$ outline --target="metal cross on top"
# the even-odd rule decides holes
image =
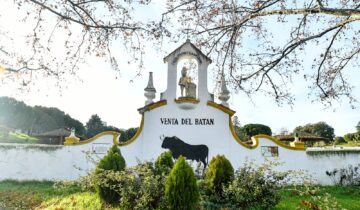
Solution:
[[[191,28],[188,28],[184,29],[184,30],[186,34],[186,39],[189,40],[189,33],[190,33],[192,29]]]

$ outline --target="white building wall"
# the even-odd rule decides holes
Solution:
[[[187,143],[193,145],[207,145],[209,152],[208,163],[216,154],[223,154],[229,159],[235,169],[241,167],[246,160],[252,160],[259,165],[267,159],[277,160],[283,164],[276,169],[281,170],[305,170],[315,178],[319,184],[332,184],[331,179],[326,175],[326,171],[331,171],[337,168],[342,168],[348,165],[356,165],[360,163],[360,148],[344,149],[334,149],[328,150],[312,148],[307,150],[291,150],[278,145],[268,137],[262,136],[258,138],[259,144],[256,148],[252,149],[247,148],[237,142],[232,135],[229,126],[229,115],[213,107],[199,103],[194,109],[186,110],[179,108],[180,104],[170,102],[168,105],[162,106],[144,113],[144,125],[140,134],[136,140],[129,144],[120,148],[128,166],[136,165],[138,161],[155,160],[158,155],[167,149],[161,148],[162,141],[160,136],[175,136]],[[94,163],[89,159],[99,160],[113,144],[114,135],[106,134],[86,144],[69,146],[35,145],[9,144],[0,144],[0,180],[10,179],[21,180],[73,180],[85,175],[94,168]],[[171,118],[182,119],[209,118],[214,119],[214,125],[162,125],[160,118],[166,118],[170,116]],[[261,150],[261,146],[273,146],[278,148],[279,157],[263,157]]]

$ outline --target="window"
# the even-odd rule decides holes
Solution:
[[[95,154],[106,154],[111,145],[108,143],[93,143],[92,146],[92,152]]]
[[[262,156],[267,157],[277,157],[279,156],[278,147],[274,146],[262,146],[261,148],[261,152]]]

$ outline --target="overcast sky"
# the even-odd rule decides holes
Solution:
[[[166,89],[167,65],[162,62],[166,54],[148,48],[145,55],[143,75],[130,82],[134,77],[135,66],[125,62],[120,64],[121,73],[112,70],[109,64],[98,58],[89,58],[87,63],[82,65],[77,77],[70,77],[60,89],[54,85],[54,80],[41,78],[35,81],[33,86],[27,91],[19,91],[16,84],[7,83],[7,84],[0,83],[0,96],[9,96],[23,101],[29,105],[39,105],[59,108],[85,124],[92,114],[98,114],[102,120],[111,125],[121,128],[137,127],[140,123],[140,115],[137,110],[145,104],[144,90],[147,80],[149,71],[154,72],[154,84],[157,91],[157,96],[155,100],[159,100],[159,93]],[[272,98],[267,98],[261,95],[257,95],[251,100],[243,93],[232,93],[229,101],[231,109],[235,110],[241,124],[254,123],[260,123],[270,126],[275,133],[284,127],[291,131],[299,125],[324,121],[335,128],[336,135],[342,135],[355,131],[355,126],[360,120],[360,105],[356,104],[358,109],[352,109],[346,100],[326,109],[321,103],[313,103],[307,96],[309,91],[306,83],[300,76],[289,86],[295,95],[296,100],[293,107],[286,105],[279,107]],[[23,36],[23,26],[17,16],[19,12],[12,4],[10,0],[1,3],[6,6],[7,10],[3,10],[0,19],[0,29],[7,29],[15,36]],[[356,98],[360,100],[360,69],[348,69],[348,77],[355,86],[353,90]],[[171,43],[165,46],[164,51],[169,52],[175,49],[178,45]],[[215,83],[210,75],[208,89],[212,93]],[[120,46],[115,55],[126,57]],[[209,74],[213,73],[214,64],[209,69]],[[277,36],[281,37],[281,29],[279,27]],[[155,11],[147,11],[147,14],[155,14]],[[311,51],[306,56],[311,57]],[[305,67],[311,65],[306,62]]]

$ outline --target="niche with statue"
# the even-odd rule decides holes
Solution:
[[[184,62],[179,62],[178,67],[178,71],[181,71],[177,74],[178,76],[178,83],[177,98],[181,99],[186,98],[196,99],[197,97],[197,76],[198,72],[197,65],[196,61],[193,59],[188,59]]]
[[[160,101],[167,104],[176,104],[176,106],[182,109],[193,109],[200,105],[206,105],[209,103],[214,102],[214,95],[208,91],[207,81],[208,79],[208,67],[212,60],[204,54],[194,45],[188,39],[187,41],[164,58],[164,62],[167,63],[167,83],[166,90],[160,94]],[[151,105],[156,96],[156,89],[154,88],[152,71],[149,75],[148,84],[144,90],[144,94],[146,98],[145,105]],[[228,107],[229,93],[226,86],[224,75],[221,76],[221,88],[218,99],[220,100],[222,106]]]

